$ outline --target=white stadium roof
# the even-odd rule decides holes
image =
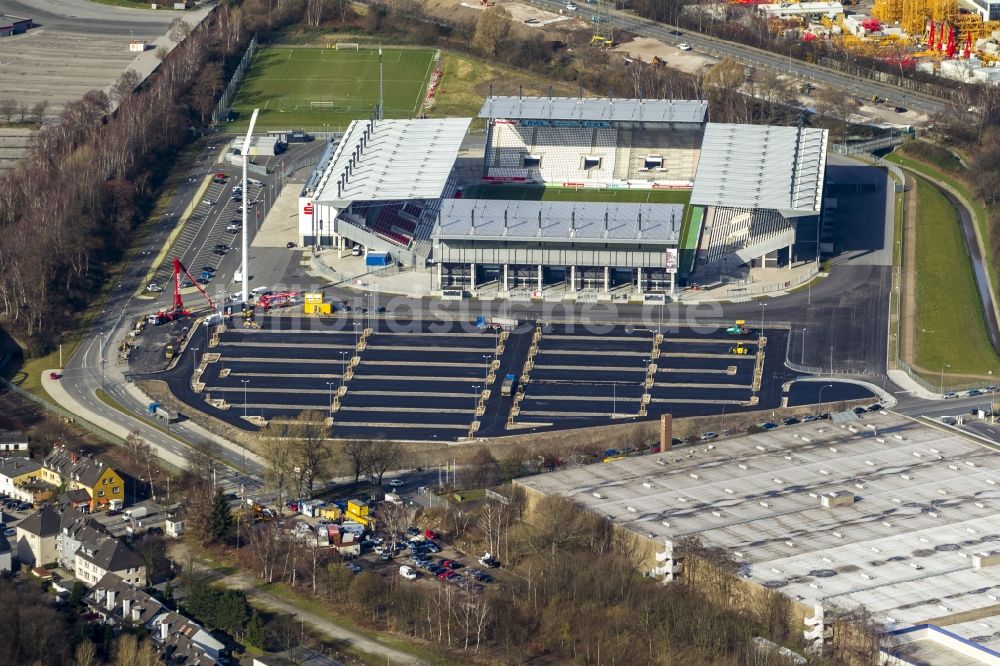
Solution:
[[[437,198],[441,196],[471,120],[466,118],[399,120],[353,121],[344,135],[318,186],[315,202],[343,207],[352,201],[371,201]]]
[[[562,120],[585,121],[704,123],[708,105],[706,101],[696,100],[679,100],[586,98],[493,96],[486,99],[479,113],[479,117],[488,118],[538,120]]]
[[[727,548],[745,567],[750,580],[780,591],[803,604],[847,607],[862,604],[891,629],[929,622],[943,625],[967,639],[976,639],[995,649],[1000,641],[979,638],[1000,631],[1000,563],[976,568],[973,557],[1000,549],[1000,528],[995,517],[1000,500],[1000,458],[992,449],[953,433],[893,415],[866,414],[861,420],[842,424],[817,421],[703,445],[676,448],[663,454],[639,456],[521,479],[517,482],[541,492],[569,497],[621,527],[660,542],[697,534],[707,545]],[[855,498],[854,504],[822,508],[821,497],[839,491]]]
[[[602,203],[586,202],[548,202],[542,201],[449,199],[442,202],[434,238],[448,240],[559,240],[578,243],[605,243],[609,241],[631,241],[646,243],[677,244],[685,207],[680,204]]]
[[[776,209],[787,217],[793,217],[817,214],[821,208],[828,136],[826,129],[709,123],[706,127],[690,204],[723,207]]]

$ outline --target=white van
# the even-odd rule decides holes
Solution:
[[[257,297],[266,293],[270,291],[270,289],[266,287],[255,287],[249,291],[250,295]]]
[[[363,247],[360,245],[354,245],[351,250],[351,255],[354,256],[361,256],[363,252]]]
[[[252,185],[258,187],[263,187],[263,184],[264,185],[262,181],[256,179],[248,178],[246,182],[250,185]]]

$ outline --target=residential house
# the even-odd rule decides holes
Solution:
[[[25,457],[8,457],[0,459],[0,493],[23,501],[34,502],[34,492],[30,486],[39,479],[41,464]]]
[[[124,483],[122,477],[111,467],[107,465],[100,459],[89,456],[81,456],[62,447],[57,447],[42,462],[41,479],[68,492],[79,489],[86,490],[90,497],[90,510],[94,511],[102,508],[106,508],[114,501],[121,506],[124,502]]]
[[[136,628],[147,626],[154,618],[166,610],[163,604],[145,592],[128,584],[115,574],[105,574],[84,596],[83,601],[92,613],[100,618],[102,623],[117,627],[121,626]]]
[[[0,456],[19,455],[27,458],[29,449],[29,438],[24,433],[17,431],[0,430]]]
[[[176,612],[168,611],[154,618],[150,626],[150,636],[159,646],[165,662],[185,666],[208,666],[219,663],[223,656],[225,645],[192,620]]]
[[[108,574],[97,581],[84,598],[84,602],[93,614],[103,623],[116,627],[136,628],[144,627],[161,654],[164,662],[176,666],[211,666],[223,662],[225,645],[192,620],[178,613],[170,611],[158,601],[141,590],[134,588],[114,574]]]
[[[164,527],[166,535],[174,538],[178,538],[184,533],[184,511],[183,507],[179,506],[167,511],[165,517],[165,525]]]
[[[145,587],[147,583],[147,573],[145,565],[139,556],[126,545],[113,537],[102,537],[96,542],[82,541],[75,554],[73,571],[76,578],[87,585],[93,585],[109,573],[115,574],[128,584],[139,587]]]
[[[12,571],[12,549],[10,544],[6,537],[0,532],[0,573],[8,572]]]
[[[111,537],[111,535],[103,525],[83,512],[71,509],[65,509],[61,515],[60,531],[57,537],[57,563],[66,570],[74,571],[76,566],[76,554],[83,543],[98,544],[102,539]]]
[[[22,520],[16,527],[16,551],[18,560],[23,564],[37,566],[57,562],[56,544],[60,529],[61,518],[59,513],[47,505]]]

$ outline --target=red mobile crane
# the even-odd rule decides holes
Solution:
[[[263,311],[267,311],[274,308],[290,306],[294,304],[295,300],[300,294],[297,292],[287,291],[289,292],[280,292],[265,294],[259,297],[256,302],[256,306]]]
[[[149,316],[148,320],[150,324],[158,325],[176,320],[182,317],[188,316],[192,313],[185,308],[180,292],[181,286],[181,274],[185,275],[207,300],[210,308],[215,309],[215,304],[205,291],[190,274],[176,256],[173,260],[173,274],[172,278],[173,288],[173,303],[170,310],[161,310]]]

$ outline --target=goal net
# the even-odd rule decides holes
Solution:
[[[334,46],[335,50],[352,50],[359,51],[359,43],[336,42]]]

